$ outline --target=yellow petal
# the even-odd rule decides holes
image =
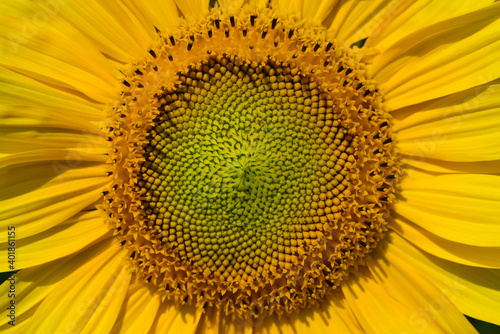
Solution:
[[[138,333],[148,333],[159,309],[160,303],[160,298],[158,294],[154,294],[149,287],[144,285],[141,281],[130,285],[126,298],[122,306],[121,312],[118,316],[118,320],[115,324],[110,333]]]
[[[242,7],[243,6],[245,1],[243,0],[235,0],[237,1],[229,0],[220,0],[218,1],[217,1],[215,6],[219,5],[223,13],[224,12],[232,12],[236,11]]]
[[[7,318],[7,314],[6,313],[3,319],[8,319],[0,324],[0,332],[9,334],[10,333],[14,334],[21,333],[27,333],[26,329],[35,312],[36,312],[36,306],[27,311],[20,313],[19,312],[17,307],[14,325],[10,325],[11,318]]]
[[[489,268],[500,268],[500,247],[484,247],[454,242],[448,240],[437,236],[423,229],[406,219],[398,216],[391,224],[391,228],[410,241],[417,247],[428,253],[440,258],[457,263],[470,266]]]
[[[369,70],[386,94],[388,107],[392,110],[462,91],[494,80],[500,76],[500,70],[498,52],[500,48],[500,4],[497,3],[480,10],[428,26],[407,36],[375,58]]]
[[[30,320],[38,307],[48,295],[55,291],[61,282],[68,277],[80,276],[85,273],[88,269],[99,265],[106,256],[106,250],[109,249],[111,240],[107,240],[100,243],[76,255],[63,258],[38,266],[22,270],[16,273],[16,324],[15,328],[25,328],[28,322],[22,319]],[[5,292],[0,300],[0,314],[4,319],[8,312],[5,306],[11,301],[7,297],[8,285],[2,284],[0,287],[0,292]],[[0,328],[3,334],[5,328],[4,324]],[[29,333],[25,329],[19,332]]]
[[[477,268],[466,266],[440,259],[430,255],[427,255],[420,251],[408,241],[394,233],[392,233],[386,251],[386,257],[391,263],[393,259],[400,259],[400,261],[405,262],[412,266],[414,271],[424,273],[428,278],[432,282],[441,289],[442,293],[460,309],[464,313],[477,319],[500,325],[500,290],[498,289],[500,282],[500,271],[491,269]]]
[[[50,292],[54,290],[61,281],[80,266],[88,261],[99,253],[95,251],[102,251],[102,243],[95,246],[83,253],[49,262],[42,265],[22,270],[15,274],[16,300],[17,305],[16,310],[16,315],[21,316],[38,306]],[[0,315],[5,318],[8,312],[7,307],[10,301],[7,297],[10,284],[2,284],[0,287],[0,292],[2,292]]]
[[[35,266],[46,263],[77,252],[102,239],[111,236],[111,232],[97,210],[84,214],[78,214],[75,219],[75,223],[56,226],[34,236],[20,239],[16,243],[16,250],[15,269],[22,269]],[[0,256],[8,257],[8,243],[0,243]],[[9,263],[5,261],[5,265],[0,263],[0,271],[4,272],[11,270]],[[22,229],[18,229],[18,233],[22,234]]]
[[[400,1],[401,5],[404,3],[410,5],[403,10],[399,10],[396,6],[398,2],[394,2],[392,11],[387,11],[383,17],[371,24],[376,24],[377,28],[373,30],[373,33],[367,35],[369,37],[364,47],[373,47],[378,49],[382,52],[406,36],[420,29],[425,25],[426,26],[474,11],[491,4],[495,1],[493,0],[466,1],[456,2],[451,6],[449,2],[445,1],[428,0],[418,1]]]
[[[434,333],[444,333],[434,322],[422,317],[419,313],[419,310],[427,305],[419,303],[411,297],[407,295],[402,295],[397,291],[392,288],[387,289],[386,286],[392,284],[397,284],[395,277],[385,277],[386,282],[379,283],[372,278],[365,276],[369,275],[368,271],[360,271],[342,286],[342,291],[345,296],[347,303],[352,310],[359,322],[364,332],[369,333],[398,333],[403,332],[416,333],[420,331],[424,331]]]
[[[327,18],[332,12],[335,6],[339,1],[337,0],[314,0],[310,1],[298,0],[290,1],[282,0],[278,0],[274,5],[277,10],[281,13],[285,15],[290,15],[295,16],[304,20],[313,25],[321,25]]]
[[[242,321],[233,321],[230,319],[225,319],[225,320],[222,325],[221,332],[227,334],[252,334],[254,333],[253,328],[254,327]]]
[[[431,158],[452,161],[488,161],[500,159],[500,135],[497,130],[500,125],[499,113],[500,109],[500,85],[492,85],[484,88],[471,90],[442,99],[423,108],[399,122],[395,122],[395,129],[398,133],[398,146],[402,154],[414,157]]]
[[[385,0],[363,1],[347,1],[343,0],[335,4],[334,14],[332,17],[333,21],[326,25],[328,32],[328,38],[335,38],[349,45],[370,36],[378,29],[383,29],[384,24],[387,24],[392,18],[405,10],[413,1],[395,1]]]
[[[108,149],[101,147],[92,147],[90,152],[86,146],[81,148],[65,149],[45,149],[31,150],[13,154],[3,154],[0,158],[0,167],[10,166],[11,165],[28,163],[46,161],[52,161],[56,173],[68,165],[72,166],[76,166],[83,162],[106,162],[109,158],[105,155],[108,153]]]
[[[257,321],[252,323],[253,331],[254,334],[268,334],[289,333],[293,333],[294,329],[291,323],[287,317],[282,317],[272,316],[266,318],[261,321]]]
[[[57,174],[57,170],[54,170],[54,176],[39,185],[39,187],[16,197],[10,198],[0,201],[0,227],[5,230],[8,226],[16,226],[19,236],[28,237],[37,234],[63,222],[93,203],[101,197],[101,188],[110,181],[106,176],[96,177],[92,174],[103,170],[99,168],[76,168]],[[40,180],[33,176],[37,172],[32,170],[31,174],[27,173],[25,177],[33,180],[33,184]],[[0,241],[5,243],[5,237],[1,236]],[[2,194],[4,199],[6,194]]]
[[[3,319],[8,319],[1,324],[0,325],[0,332],[14,332],[7,329],[12,328],[24,328],[40,303],[40,299],[35,296],[26,300],[26,294],[33,289],[34,284],[30,282],[23,282],[21,276],[24,278],[28,276],[22,275],[20,271],[10,277],[0,285],[0,291],[2,294],[0,300],[0,315]],[[12,294],[12,290],[15,290],[15,299]],[[12,321],[16,326],[7,323]],[[36,277],[32,277],[33,281],[35,281]],[[46,297],[45,293],[42,298]],[[41,276],[39,272],[37,276]],[[15,319],[11,317],[15,315]]]
[[[0,64],[7,68],[35,79],[46,85],[50,85],[82,93],[95,100],[104,103],[109,102],[115,95],[115,87],[119,73],[112,65],[87,38],[56,15],[45,12],[33,2],[21,2],[7,1],[2,3],[1,17],[4,33],[0,37],[0,48],[3,52]],[[42,27],[36,27],[36,20],[29,21],[25,18],[35,18],[38,14],[42,15],[46,20]]]
[[[30,131],[37,130],[41,132],[47,129],[60,129],[61,134],[70,130],[75,130],[79,132],[79,142],[90,142],[103,145],[102,131],[96,123],[90,122],[83,118],[79,117],[77,113],[73,114],[69,113],[67,114],[62,110],[49,110],[31,106],[11,105],[10,106],[0,105],[0,119],[1,123],[0,136],[9,132],[20,132],[26,130]],[[1,144],[1,151],[11,151],[8,144]],[[27,94],[32,94],[32,92],[27,92]],[[103,120],[101,116],[100,120]]]
[[[452,123],[456,127],[460,126],[460,122],[464,122],[468,119],[469,115],[479,111],[490,110],[500,107],[500,98],[498,92],[500,92],[500,81],[496,80],[487,84],[462,91],[445,97],[422,103],[418,105],[413,105],[393,111],[391,113],[395,119],[394,127],[394,131],[401,132],[409,129],[413,127],[424,125],[431,122],[442,121],[445,123]]]
[[[208,13],[209,9],[209,0],[174,0],[177,5],[185,17],[199,17]]]
[[[94,329],[102,333],[109,332],[113,325],[123,303],[129,284],[131,273],[121,247],[115,244],[113,239],[111,244],[107,243],[107,247],[92,261],[85,264],[80,263],[79,268],[70,275],[63,279],[59,285],[45,298],[30,322],[27,331],[31,332],[54,333],[61,331],[95,333]]]
[[[215,334],[224,333],[229,334],[231,333],[227,328],[223,330],[222,327],[223,327],[222,323],[230,319],[224,319],[225,317],[217,307],[206,307],[205,312],[201,318],[196,330],[196,334]],[[238,324],[244,323],[244,321],[237,319],[235,322]]]
[[[166,35],[170,33],[174,33],[181,22],[178,10],[174,0],[148,0],[139,2],[131,0],[126,0],[127,6],[133,9],[133,13],[141,13],[145,23],[151,31],[153,25],[160,30],[163,35]]]
[[[70,1],[61,6],[52,2],[48,2],[42,7],[47,11],[64,19],[64,23],[72,26],[88,39],[96,49],[109,56],[124,63],[130,61],[136,56],[141,56],[153,39],[152,34],[148,38],[144,38],[144,34],[132,24],[130,19],[120,6],[118,2],[112,1],[107,2],[89,1]]]
[[[164,302],[158,311],[157,316],[149,332],[150,334],[157,333],[195,333],[200,322],[200,319],[203,315],[201,311],[197,311],[196,308],[187,304],[183,305],[176,305],[172,302]]]
[[[26,125],[43,127],[51,125],[57,127],[86,131],[88,126],[88,122],[94,122],[102,121],[104,114],[105,105],[98,103],[89,101],[73,91],[62,89],[58,89],[51,86],[45,85],[27,76],[0,67],[0,93],[2,97],[1,103],[6,105],[0,106],[0,117],[2,125],[7,126]],[[75,124],[81,120],[86,120],[83,125]],[[9,119],[18,120],[20,123],[14,123]],[[71,119],[78,121],[70,122]]]
[[[395,212],[408,219],[417,225],[442,238],[459,243],[484,247],[500,247],[500,225],[497,220],[500,215],[500,178],[492,175],[454,174],[452,175],[444,175],[415,180],[411,177],[403,181],[401,185],[401,193],[402,199],[395,204]]]
[[[347,305],[344,297],[339,293],[334,293],[331,295],[327,296],[325,300],[321,303],[319,308],[309,308],[301,310],[296,316],[290,316],[289,319],[291,325],[297,333],[307,333],[308,331],[316,333],[345,333],[347,334],[362,331],[356,319],[351,313],[352,312]]]
[[[338,0],[321,0],[317,1],[305,1],[303,5],[303,18],[309,18],[311,22],[316,24],[321,23],[327,19],[327,18],[332,12],[335,6],[338,2]]]
[[[411,321],[415,327],[421,327],[416,331],[420,331],[430,323],[435,324],[444,333],[475,333],[475,330],[452,301],[448,298],[434,282],[428,278],[425,271],[416,271],[413,266],[413,262],[390,254],[381,247],[369,262],[368,265],[375,281],[379,284],[383,286],[386,291],[390,291],[391,295],[398,300],[403,301],[414,309]]]
[[[374,254],[367,264],[368,268],[363,268],[341,288],[347,301],[361,324],[364,331],[368,333],[452,333],[456,332],[465,333],[475,333],[474,329],[453,303],[431,281],[426,278],[425,274],[411,269],[411,262],[404,263],[392,258],[390,262],[385,254],[385,250],[380,252],[384,254]]]
[[[73,169],[67,165],[59,169],[55,169],[53,164],[42,162],[41,163],[20,165],[5,167],[0,169],[0,201],[3,200],[20,196],[45,185],[55,178],[60,177],[56,182],[60,182],[65,177],[70,177],[70,174],[60,175]],[[82,163],[77,167],[84,168],[83,172],[89,177],[104,175],[107,171],[105,164],[87,163]],[[0,240],[3,240],[1,236]],[[36,175],[36,177],[31,176]]]
[[[488,174],[500,174],[500,160],[473,162],[454,162],[432,159],[416,155],[401,155],[401,161],[402,165],[410,166],[430,172],[437,173],[466,173],[479,174],[483,173]]]
[[[101,136],[97,136],[89,133],[84,134],[67,130],[39,129],[34,129],[30,127],[19,127],[11,128],[0,131],[0,142],[2,146],[0,149],[0,155],[4,158],[12,154],[35,149],[60,149],[77,148],[86,149],[86,154],[102,154],[103,150],[107,150],[107,145],[105,140]]]
[[[116,270],[117,274],[113,276],[113,280],[109,286],[102,289],[95,299],[96,302],[91,306],[92,310],[87,310],[93,314],[89,320],[83,319],[77,319],[83,322],[87,321],[84,328],[81,332],[83,334],[106,333],[110,332],[115,323],[120,320],[119,315],[120,310],[123,305],[124,301],[132,275],[130,269],[122,266],[121,271]]]
[[[290,15],[295,16],[299,18],[302,18],[302,9],[304,0],[293,0],[289,1],[285,0],[277,0],[275,3],[275,8],[283,15]]]
[[[267,8],[269,4],[269,0],[244,0],[245,3],[249,3],[247,4],[252,8],[256,8],[254,9],[261,8]],[[223,0],[223,2],[227,3],[231,1],[229,0]],[[274,5],[276,4],[272,3],[273,6],[276,6]],[[215,6],[216,7],[217,7],[216,3]],[[219,4],[220,2],[220,0],[219,0]],[[273,2],[272,0],[271,2]],[[217,1],[216,2],[217,4]]]

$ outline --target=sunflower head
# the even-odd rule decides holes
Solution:
[[[296,19],[280,16],[268,8],[256,11],[245,7],[236,14],[213,13],[206,18],[183,23],[178,35],[158,36],[156,45],[141,61],[131,64],[123,80],[123,92],[110,111],[113,124],[109,127],[111,188],[106,195],[105,208],[109,222],[130,253],[137,275],[154,286],[164,298],[207,307],[214,306],[233,316],[244,317],[287,313],[316,304],[362,264],[366,255],[377,246],[385,231],[389,204],[393,198],[398,165],[391,129],[391,119],[384,108],[383,99],[374,82],[368,78],[360,58],[338,41],[326,39]]]

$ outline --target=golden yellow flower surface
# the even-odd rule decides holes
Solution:
[[[198,0],[53,0],[33,1],[3,0],[0,6],[0,231],[0,272],[16,272],[0,286],[0,333],[29,333],[475,333],[466,316],[500,325],[500,131],[500,4],[492,0],[463,1],[254,0],[220,1]]]

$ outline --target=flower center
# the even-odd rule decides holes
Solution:
[[[373,83],[367,79],[362,66],[342,44],[311,38],[319,32],[308,30],[295,21],[277,17],[270,9],[254,13],[244,11],[234,16],[212,15],[204,21],[185,23],[178,36],[161,36],[145,61],[133,65],[123,81],[124,91],[112,108],[109,140],[112,185],[105,195],[104,209],[117,236],[129,250],[137,275],[156,287],[158,292],[173,300],[218,308],[229,314],[241,317],[288,313],[316,304],[362,264],[364,256],[374,249],[383,235],[397,172],[397,162],[390,129],[391,119],[383,109],[381,96]]]

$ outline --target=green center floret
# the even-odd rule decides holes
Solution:
[[[333,154],[324,154],[331,144],[343,142],[344,133],[337,128],[335,118],[326,119],[326,97],[321,97],[312,79],[298,75],[293,76],[291,67],[266,64],[236,66],[234,57],[212,58],[213,63],[208,71],[194,70],[179,74],[180,83],[175,91],[166,93],[161,99],[161,112],[156,121],[157,126],[150,132],[151,142],[146,148],[147,156],[143,178],[146,190],[147,212],[164,242],[175,248],[183,261],[195,261],[205,270],[234,277],[261,271],[263,265],[290,260],[295,246],[302,245],[305,239],[321,237],[313,218],[321,188],[337,189],[344,179],[341,172],[343,164],[337,162],[338,156],[347,148]]]

